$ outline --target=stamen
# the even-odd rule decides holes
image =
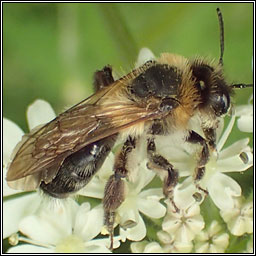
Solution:
[[[32,240],[28,238],[21,236],[20,237],[18,233],[15,233],[11,235],[8,240],[10,244],[14,246],[15,244],[16,246],[19,242],[23,242],[38,246],[47,248],[51,249],[55,248],[54,247],[48,244],[45,244],[38,241]]]

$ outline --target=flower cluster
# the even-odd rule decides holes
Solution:
[[[132,165],[133,173],[125,182],[125,200],[117,210],[115,227],[119,229],[118,235],[114,237],[114,249],[122,250],[122,246],[128,240],[132,241],[130,249],[132,253],[222,253],[227,251],[232,252],[231,241],[232,237],[253,234],[253,206],[251,195],[244,195],[238,179],[233,179],[231,173],[243,173],[253,165],[253,154],[247,138],[238,140],[225,148],[226,142],[236,121],[240,131],[252,132],[252,105],[236,107],[236,114],[231,117],[226,129],[222,124],[217,131],[217,150],[213,154],[206,166],[205,174],[200,185],[210,193],[208,197],[196,188],[192,178],[196,163],[197,145],[190,145],[186,143],[181,143],[173,148],[167,138],[157,140],[156,144],[160,154],[170,161],[179,172],[180,180],[174,191],[174,200],[180,211],[176,212],[169,199],[164,200],[160,179],[152,171],[147,168],[147,161],[144,154],[140,154],[140,148],[135,154],[137,158]],[[11,245],[7,252],[14,253],[52,253],[56,252],[109,253],[110,240],[104,235],[108,233],[104,225],[104,212],[102,203],[99,199],[103,198],[105,185],[112,172],[115,155],[111,152],[101,168],[86,187],[79,192],[77,198],[59,199],[52,199],[37,192],[26,193],[9,188],[4,179],[3,230],[4,238],[8,238]],[[4,118],[3,123],[3,176],[5,177],[13,149],[24,133],[18,126],[9,120]],[[27,115],[28,123],[30,130],[53,119],[55,114],[50,105],[42,100],[37,100],[28,107]],[[144,48],[140,53],[137,66],[155,57],[149,49]],[[247,248],[241,248],[241,252],[250,252],[252,248],[252,239],[247,235]],[[210,207],[211,214],[208,213]]]

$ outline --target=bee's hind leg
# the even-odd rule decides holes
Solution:
[[[110,249],[113,250],[113,237],[114,233],[115,213],[117,209],[122,203],[125,199],[124,190],[124,180],[128,175],[128,171],[126,167],[127,159],[130,152],[135,148],[136,144],[136,140],[129,136],[119,153],[116,157],[114,167],[114,174],[110,176],[105,188],[104,195],[103,204],[105,215],[105,224],[110,235],[111,241]]]

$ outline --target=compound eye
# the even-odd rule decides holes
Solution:
[[[230,100],[229,95],[221,94],[223,95],[216,94],[211,97],[212,102],[212,106],[217,116],[222,116],[220,115],[226,114],[230,106]]]

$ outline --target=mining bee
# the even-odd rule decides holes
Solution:
[[[100,168],[116,142],[120,137],[125,139],[123,146],[116,155],[112,174],[105,187],[103,203],[105,214],[105,223],[111,237],[111,248],[113,244],[113,236],[115,217],[115,212],[125,199],[124,186],[124,180],[129,178],[129,169],[127,165],[128,156],[135,149],[143,135],[147,141],[148,168],[160,171],[165,174],[163,185],[163,194],[170,200],[174,207],[178,211],[173,199],[173,191],[178,181],[178,172],[171,163],[157,152],[155,141],[156,136],[174,135],[182,133],[185,141],[196,144],[201,145],[194,177],[195,185],[206,193],[208,192],[199,186],[199,182],[203,176],[210,155],[216,146],[216,131],[220,117],[227,113],[231,105],[230,97],[234,88],[241,88],[251,86],[243,84],[228,84],[225,80],[223,74],[224,31],[221,11],[217,9],[220,27],[220,55],[219,62],[215,65],[200,58],[190,60],[176,54],[164,53],[157,59],[148,61],[128,74],[115,81],[113,77],[111,67],[107,66],[94,74],[96,93],[64,112],[42,127],[24,136],[9,167],[6,179],[10,187],[18,189],[31,190],[39,188],[51,196],[58,198],[64,198],[84,187]],[[204,135],[202,136],[188,128],[188,123],[193,116],[197,116]]]

